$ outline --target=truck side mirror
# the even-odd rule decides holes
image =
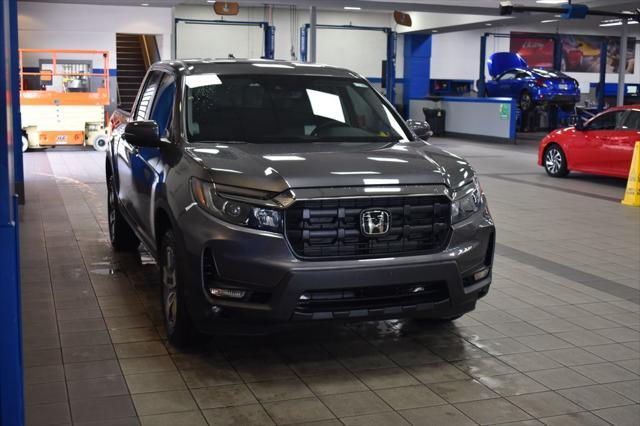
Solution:
[[[409,128],[413,131],[415,135],[422,139],[426,140],[433,135],[431,128],[428,122],[409,119],[406,123]]]
[[[125,127],[123,138],[132,145],[142,147],[159,147],[161,144],[158,124],[152,120],[148,120],[144,121],[137,121],[129,122]]]

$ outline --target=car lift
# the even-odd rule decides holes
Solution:
[[[182,22],[186,24],[207,25],[220,25],[243,26],[254,26],[262,28],[264,32],[264,59],[274,59],[275,47],[275,26],[269,24],[269,22],[263,21],[246,21],[216,20],[184,19],[182,18],[175,18],[173,32],[174,36],[173,51],[173,57],[177,57],[177,27],[178,23]]]
[[[386,90],[386,98],[394,105],[395,99],[396,67],[397,33],[388,27],[357,26],[351,25],[335,25],[317,24],[315,28],[322,29],[357,30],[372,31],[383,31],[387,36],[387,49],[385,75],[383,83]],[[308,36],[310,24],[306,24],[300,28],[300,58],[302,62],[307,62],[308,44]]]
[[[486,59],[487,41],[489,36],[492,36],[496,38],[511,38],[513,35],[506,33],[492,33],[488,32],[481,36],[480,55],[480,67],[479,78],[477,86],[478,92],[478,97],[485,97],[486,78],[486,74],[485,70],[486,66]],[[554,69],[561,69],[562,49],[560,39],[558,34],[539,34],[533,33],[531,34],[526,34],[527,39],[528,38],[554,39],[554,48],[553,61]]]

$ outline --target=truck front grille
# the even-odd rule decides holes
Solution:
[[[448,239],[450,228],[450,200],[444,196],[407,196],[403,197],[381,197],[298,201],[286,210],[285,221],[286,236],[296,256],[311,259],[352,258],[367,258],[394,255],[423,254],[437,251],[443,248]],[[381,209],[390,212],[390,230],[382,236],[365,236],[361,230],[361,213],[367,209]]]
[[[442,302],[448,298],[446,283],[442,282],[428,282],[430,283],[381,286],[312,291],[305,292],[299,301],[295,312],[301,313],[335,312],[382,309],[392,307],[407,308],[421,304]]]

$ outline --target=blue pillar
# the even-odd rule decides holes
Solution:
[[[266,59],[274,59],[275,53],[275,27],[266,23],[264,25],[264,54]]]
[[[307,62],[307,42],[309,26],[308,23],[300,28],[300,54],[299,61],[302,62]]]
[[[429,93],[430,71],[431,45],[431,36],[423,34],[404,34],[404,43],[403,108],[405,118],[409,118],[409,101],[412,99],[424,99]]]
[[[386,80],[385,84],[386,90],[386,96],[391,104],[395,104],[395,93],[396,71],[396,61],[397,39],[397,33],[389,30],[387,33],[387,47],[386,70]]]
[[[480,40],[480,61],[479,78],[477,86],[478,92],[478,97],[485,97],[486,85],[485,86],[486,80],[485,70],[486,64],[486,46],[487,42],[488,34],[485,33]]]
[[[15,190],[21,204],[25,203],[23,162],[22,141],[20,110],[20,103],[19,96],[12,96],[13,123],[12,121],[14,132],[14,159],[15,181]],[[9,3],[9,19],[11,20],[10,31],[10,43],[12,59],[12,68],[15,78],[11,80],[11,89],[13,93],[19,93],[19,69],[18,46],[17,11],[17,2],[13,1]]]
[[[562,41],[560,36],[556,34],[553,38],[554,43],[553,62],[553,66],[555,70],[561,70],[563,50],[562,49]]]
[[[19,112],[14,107],[14,98],[18,96],[14,82],[17,77],[17,65],[14,59],[17,55],[17,41],[14,37],[17,32],[13,27],[17,21],[17,9],[16,0],[4,0],[0,5],[0,91],[5,97],[6,102],[0,102],[0,269],[2,276],[0,280],[0,298],[1,302],[0,315],[0,387],[0,425],[22,426],[24,421],[23,383],[21,332],[18,222],[18,201],[15,191],[16,175],[14,142],[16,138],[14,132],[20,133],[20,121],[13,118]]]

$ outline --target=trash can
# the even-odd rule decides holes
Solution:
[[[445,136],[445,118],[446,112],[444,109],[430,108],[423,108],[425,119],[429,124],[433,132],[433,136]]]

